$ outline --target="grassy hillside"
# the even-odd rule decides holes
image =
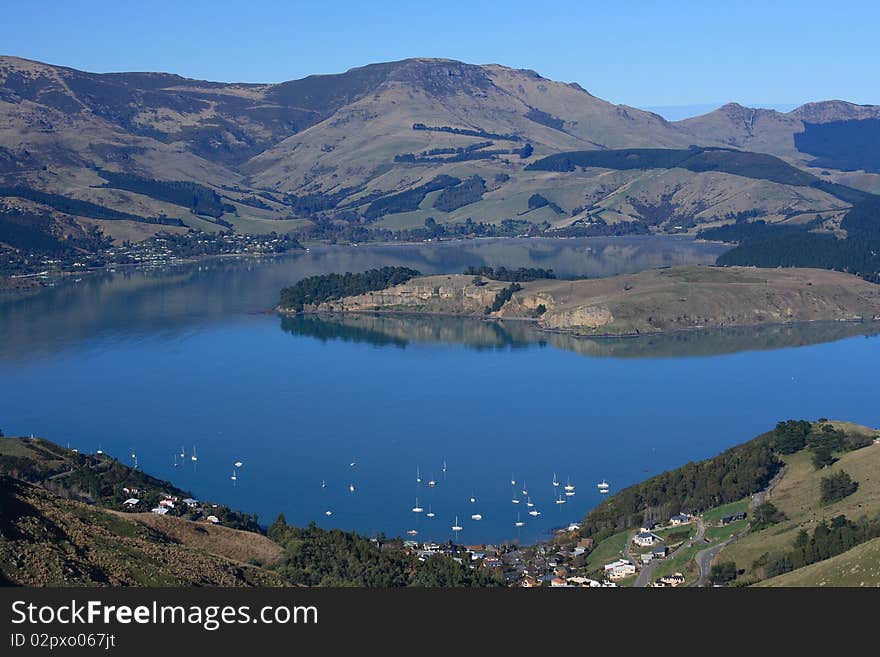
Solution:
[[[744,581],[762,579],[768,555],[783,553],[794,545],[801,529],[811,533],[819,523],[843,515],[852,520],[876,518],[880,512],[880,446],[876,443],[872,446],[838,455],[838,460],[830,466],[820,469],[814,468],[809,450],[802,450],[782,457],[786,465],[784,476],[767,497],[786,517],[783,521],[749,535],[725,548],[716,561],[733,561],[744,573],[740,576]],[[836,502],[823,505],[820,493],[821,479],[844,470],[859,484],[856,492]],[[834,426],[850,432],[874,437],[878,432],[851,424],[834,422]]]
[[[880,537],[857,546],[840,555],[758,583],[759,587],[843,587],[880,586]]]

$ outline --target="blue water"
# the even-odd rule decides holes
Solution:
[[[249,314],[242,309],[213,314],[197,312],[199,301],[145,314],[151,321],[100,322],[103,305],[92,306],[69,340],[62,324],[27,341],[25,330],[41,295],[0,310],[9,339],[0,352],[0,425],[9,435],[34,433],[85,451],[105,450],[127,463],[134,450],[143,469],[204,497],[258,514],[265,524],[282,511],[290,522],[400,535],[415,528],[420,539],[448,540],[456,514],[464,530],[458,537],[463,542],[539,539],[553,528],[577,521],[601,499],[594,484],[606,478],[613,490],[688,461],[709,456],[769,428],[779,419],[827,416],[880,426],[875,384],[880,356],[880,338],[857,336],[835,341],[768,350],[765,344],[733,353],[704,356],[655,357],[627,347],[612,356],[583,356],[582,344],[552,343],[539,334],[487,341],[487,323],[470,320],[425,320],[415,324],[375,324],[359,339],[329,322],[322,332],[286,324],[274,314]],[[516,478],[519,499],[523,481],[542,516],[531,518],[524,503],[512,505],[511,477]],[[576,485],[576,495],[562,505],[554,504],[553,476]],[[73,293],[71,302],[83,309],[94,293]],[[169,291],[160,278],[151,289],[167,303]],[[411,512],[417,497],[421,506],[436,513],[433,519]],[[128,296],[120,291],[111,316],[117,318]],[[182,445],[188,456],[182,468],[171,465]],[[229,479],[236,459],[244,462],[235,482]],[[180,292],[180,277],[165,281]],[[59,303],[58,318],[73,311]],[[195,285],[190,292],[200,298],[205,288]],[[514,528],[517,510],[526,526]],[[188,460],[195,445],[199,462]]]

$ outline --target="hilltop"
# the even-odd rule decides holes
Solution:
[[[851,275],[824,270],[794,269],[769,270],[740,267],[704,267],[694,266],[654,270],[600,279],[578,280],[537,279],[513,283],[467,274],[412,277],[400,284],[392,284],[353,296],[334,296],[305,307],[307,311],[320,313],[381,312],[452,315],[491,318],[528,319],[544,329],[566,331],[582,335],[629,335],[768,324],[826,321],[870,321],[880,318],[880,288]]]
[[[510,235],[539,231],[560,234],[696,233],[703,227],[757,218],[836,234],[856,192],[880,192],[880,161],[868,144],[877,143],[880,108],[835,101],[811,103],[786,114],[729,104],[705,116],[672,123],[648,111],[604,101],[576,84],[548,80],[535,71],[426,58],[371,64],[334,75],[317,75],[278,84],[219,83],[154,72],[98,74],[8,56],[0,58],[0,243],[21,251],[53,254],[66,248],[89,254],[114,244],[187,231],[296,234],[310,239],[420,239],[448,235]],[[731,159],[744,152],[765,156],[757,165],[694,168],[589,164],[568,172],[535,168],[536,161],[563,153],[657,150],[671,155],[694,147],[714,149],[717,157]]]

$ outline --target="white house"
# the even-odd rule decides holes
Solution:
[[[675,515],[670,518],[670,524],[673,526],[677,526],[690,523],[692,521],[692,517],[685,514],[680,513]]]
[[[603,567],[607,577],[612,580],[621,579],[636,573],[636,566],[624,558],[607,565]]]
[[[168,513],[168,509],[164,507],[157,507],[150,510],[152,511],[150,512],[155,513],[160,515],[164,515]]]
[[[214,515],[211,515],[207,516],[206,521],[212,524],[220,524],[220,521],[218,517]]]
[[[123,502],[123,506],[126,508],[133,508],[139,504],[140,500],[136,498],[130,498]]]
[[[636,545],[643,547],[648,547],[653,546],[655,542],[659,542],[661,538],[651,532],[640,532],[634,536],[633,541]]]

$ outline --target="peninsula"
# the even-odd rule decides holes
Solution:
[[[466,274],[422,276],[408,270],[402,278],[388,278],[388,286],[372,285],[358,293],[309,297],[310,303],[290,304],[297,287],[285,288],[278,310],[283,313],[406,313],[533,321],[541,329],[593,336],[619,336],[741,326],[827,321],[880,321],[880,286],[845,273],[814,269],[759,269],[748,267],[686,266],[597,279],[562,280],[551,278],[513,282]]]

